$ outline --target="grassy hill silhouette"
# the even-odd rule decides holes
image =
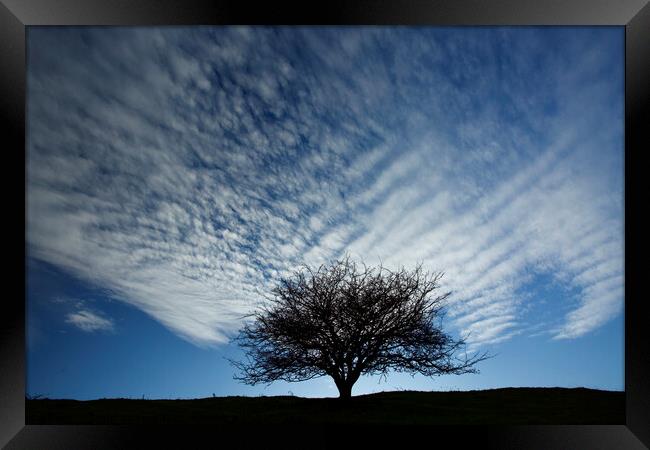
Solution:
[[[504,388],[477,391],[428,392],[409,391],[387,392],[355,396],[347,405],[336,398],[305,398],[292,396],[246,397],[237,396],[182,400],[104,399],[83,401],[60,399],[26,399],[26,424],[255,424],[286,424],[290,423],[313,424],[421,424],[428,425],[475,424],[625,424],[625,393],[581,388]]]

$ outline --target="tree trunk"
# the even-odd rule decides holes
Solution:
[[[352,383],[346,382],[347,381],[344,381],[340,382],[336,382],[336,385],[339,391],[339,399],[344,400],[350,400],[351,396],[352,387]]]

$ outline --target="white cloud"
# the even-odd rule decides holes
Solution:
[[[36,30],[30,34],[27,218],[29,253],[113,291],[118,298],[143,310],[182,337],[201,346],[222,343],[241,325],[241,317],[261,301],[275,277],[303,262],[318,264],[348,251],[373,263],[412,265],[422,260],[430,270],[445,270],[444,289],[451,289],[450,318],[461,333],[471,332],[472,344],[501,342],[520,333],[531,298],[520,295],[533,273],[549,273],[558,284],[579,291],[577,302],[553,331],[555,338],[581,337],[617,315],[623,303],[622,178],[610,169],[622,159],[621,127],[611,123],[608,108],[617,83],[589,81],[592,74],[610,63],[591,51],[565,71],[555,70],[553,53],[543,50],[543,32],[527,41],[526,53],[550,64],[541,74],[513,55],[509,74],[477,71],[478,57],[493,58],[492,50],[475,38],[441,39],[434,33],[412,30],[338,30],[321,35],[301,29],[270,36],[271,30],[221,29],[63,30]],[[394,68],[374,49],[378,39],[394,51]],[[458,60],[453,73],[422,62],[446,60]],[[495,89],[511,100],[504,113],[491,93]],[[521,72],[540,83],[545,89],[531,89],[521,81]],[[452,79],[472,75],[463,90]],[[553,114],[543,113],[547,101],[556,104]],[[298,45],[307,56],[300,60],[292,53]],[[88,48],[76,33],[87,33]],[[345,52],[368,55],[351,59]],[[574,45],[589,46],[587,37]],[[289,39],[295,31],[305,39]]]
[[[113,330],[114,326],[112,321],[88,310],[83,310],[83,309],[73,313],[69,313],[66,317],[66,322],[71,324],[86,332],[105,331],[109,331]]]

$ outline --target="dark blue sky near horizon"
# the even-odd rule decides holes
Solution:
[[[152,28],[33,27],[28,31],[27,130],[27,393],[81,399],[108,397],[191,398],[218,395],[267,395],[336,396],[336,389],[328,379],[250,387],[236,382],[226,358],[241,358],[240,351],[228,342],[277,279],[303,263],[317,265],[347,253],[370,264],[411,267],[421,261],[428,270],[444,270],[443,288],[452,291],[444,324],[453,335],[469,335],[469,352],[484,348],[497,356],[480,364],[481,374],[432,378],[393,373],[385,380],[365,376],[355,386],[353,394],[399,389],[427,390],[478,389],[511,386],[560,386],[623,390],[624,339],[623,192],[623,31],[622,27],[175,27]]]

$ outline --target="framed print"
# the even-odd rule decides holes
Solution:
[[[304,444],[318,432],[324,446],[346,434],[363,444],[390,439],[399,425],[402,438],[414,441],[432,433],[454,444],[500,448],[642,448],[648,445],[647,335],[638,280],[644,187],[638,174],[647,138],[650,7],[644,2],[467,2],[337,2],[295,9],[281,2],[254,8],[242,2],[57,2],[3,2],[2,10],[2,115],[10,138],[7,188],[19,219],[7,221],[26,240],[8,239],[23,265],[8,277],[18,292],[7,296],[2,343],[2,444],[10,448],[122,448],[159,442],[174,446],[199,446],[200,440],[245,439],[250,446],[271,442]]]

